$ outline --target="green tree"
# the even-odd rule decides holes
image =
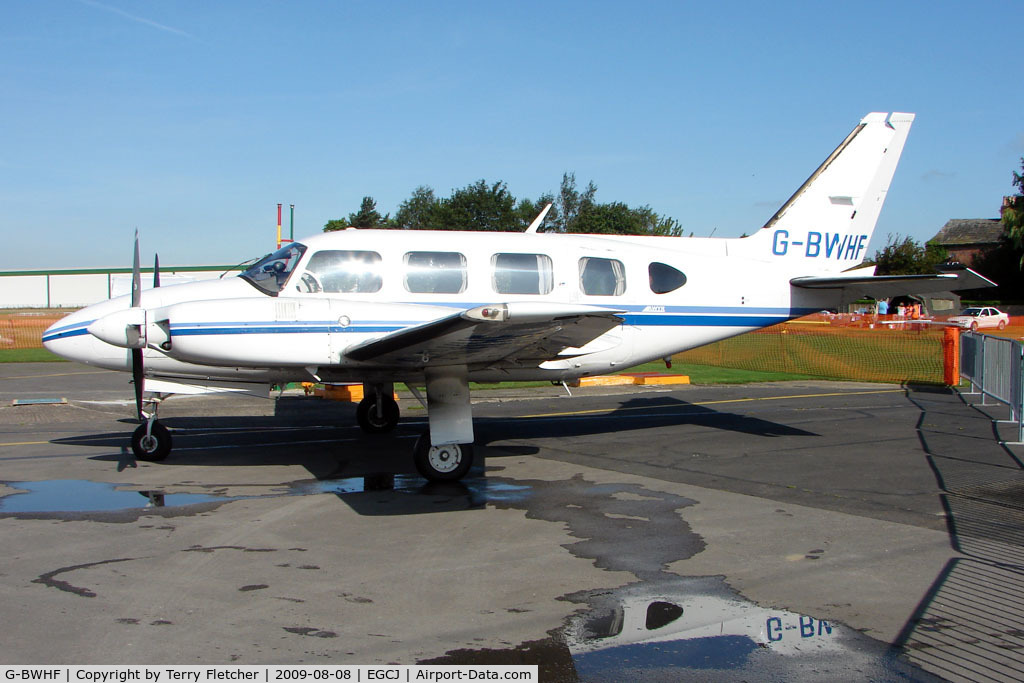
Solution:
[[[348,227],[365,228],[382,228],[389,227],[389,216],[382,216],[376,209],[376,202],[371,196],[363,196],[359,212],[352,213],[345,219],[330,219],[323,228],[324,232],[342,230]]]
[[[683,232],[682,225],[673,218],[665,216],[661,216],[652,210],[650,206],[646,205],[633,210],[637,215],[640,221],[642,235],[665,236],[681,236]]]
[[[648,204],[634,209],[621,202],[602,204],[595,201],[597,187],[591,180],[581,192],[576,186],[575,173],[565,172],[558,194],[545,193],[535,200],[527,199],[516,200],[503,181],[489,183],[483,179],[453,191],[449,198],[439,199],[430,186],[418,186],[409,198],[402,202],[393,219],[379,214],[373,197],[364,197],[360,211],[349,215],[347,220],[336,219],[327,222],[324,231],[343,229],[347,226],[431,230],[491,231],[524,231],[547,204],[553,204],[539,230],[568,233],[660,235],[677,236],[682,234],[682,226],[672,218],[659,215]]]
[[[887,246],[876,252],[872,260],[876,267],[876,274],[883,275],[906,274],[926,274],[935,272],[936,266],[946,261],[948,254],[944,249],[934,244],[921,245],[910,237],[902,238],[898,235],[889,234]]]
[[[1013,172],[1013,183],[1017,190],[1017,194],[1007,198],[1007,202],[1002,214],[1002,222],[1004,226],[1004,233],[1015,250],[1021,255],[1018,261],[1018,269],[1024,269],[1024,174]],[[1021,161],[1022,171],[1024,171],[1024,157]]]
[[[369,196],[364,196],[361,203],[359,211],[348,215],[349,226],[366,229],[383,227],[387,223],[388,217],[382,215],[377,211],[375,200]]]
[[[440,229],[474,231],[517,231],[522,229],[515,213],[515,198],[509,193],[506,185],[502,180],[489,184],[482,179],[475,183],[454,191],[452,196],[442,201],[439,210],[441,222]]]
[[[642,227],[640,217],[625,204],[620,202],[615,202],[606,204],[598,204],[592,203],[584,205],[569,226],[569,232],[592,234],[640,234]]]
[[[587,188],[581,193],[576,188],[576,179],[574,173],[566,172],[563,176],[558,195],[555,199],[554,211],[558,217],[552,222],[556,232],[584,232],[576,229],[573,225],[580,213],[594,204],[594,198],[596,194],[597,188],[592,181],[588,182]]]
[[[432,229],[439,229],[439,213],[440,203],[431,187],[422,185],[415,188],[411,196],[400,205],[393,222],[395,227],[402,229],[415,229],[419,230]]]

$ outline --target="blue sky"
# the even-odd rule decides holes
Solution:
[[[563,172],[574,172],[580,185],[595,181],[598,200],[650,206],[698,235],[738,236],[763,224],[868,111],[909,111],[918,114],[869,252],[894,233],[927,240],[950,218],[994,217],[1024,154],[1024,96],[1018,57],[1024,3],[1014,2],[599,2],[227,2],[152,0],[7,0],[0,24],[0,215],[6,240],[0,270],[127,265],[136,226],[145,252],[159,251],[162,264],[233,263],[273,248],[277,202],[296,205],[296,237],[320,231],[325,221],[355,212],[363,195],[374,196],[382,213],[393,212],[417,185],[430,185],[441,196],[480,179],[505,181],[512,195],[531,198],[557,190]]]

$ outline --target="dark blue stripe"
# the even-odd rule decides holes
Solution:
[[[403,328],[394,326],[354,326],[342,327],[338,325],[331,326],[315,325],[260,326],[247,325],[235,327],[191,327],[171,326],[171,336],[237,335],[242,334],[314,334],[337,333],[383,333],[390,332]]]
[[[67,330],[43,335],[42,340],[44,342],[54,341],[53,340],[85,335],[89,333],[86,327],[67,329]]]
[[[656,314],[624,314],[623,318],[627,324],[638,326],[716,327],[765,327],[783,322],[790,319],[784,316],[770,317],[749,316],[680,315]]]

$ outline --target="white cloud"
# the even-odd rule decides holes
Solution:
[[[195,37],[184,31],[146,18],[131,14],[123,10],[94,0],[78,0],[80,3],[116,14],[132,21],[150,26],[156,29],[190,38]]]

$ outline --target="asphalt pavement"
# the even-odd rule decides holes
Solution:
[[[416,476],[409,453],[427,418],[414,399],[402,398],[402,422],[390,436],[364,436],[354,424],[354,406],[291,393],[272,399],[230,396],[170,399],[159,410],[174,439],[174,451],[163,463],[136,462],[127,446],[135,409],[127,376],[69,363],[0,364],[0,576],[0,618],[9,625],[0,652],[4,664],[57,663],[540,663],[544,680],[617,680],[641,674],[652,680],[855,677],[879,680],[1017,680],[1024,677],[1024,523],[1020,447],[999,445],[994,410],[944,388],[831,382],[790,382],[735,386],[627,387],[564,390],[558,387],[479,392],[474,395],[478,465],[462,484],[428,485]]]

